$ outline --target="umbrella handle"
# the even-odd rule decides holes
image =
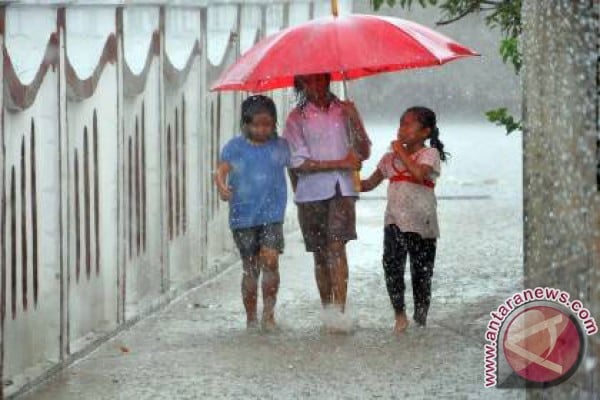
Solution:
[[[343,96],[344,100],[349,100],[348,89],[347,80],[345,74],[345,72],[342,72],[343,76]]]
[[[347,135],[348,144],[354,151],[354,147],[356,139],[353,126],[349,119],[346,121],[348,137]],[[361,189],[361,183],[360,170],[352,171],[353,187],[356,192],[360,193]],[[345,101],[349,99],[348,93],[347,80],[344,71],[343,74],[343,97]]]
[[[331,0],[331,7],[332,15],[335,17],[337,17],[339,13],[338,10],[338,1],[336,0]]]

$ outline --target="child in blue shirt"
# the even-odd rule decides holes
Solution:
[[[215,179],[216,185],[222,200],[229,202],[229,223],[243,262],[242,296],[247,316],[247,327],[252,330],[258,328],[257,307],[258,280],[262,270],[262,281],[263,305],[262,326],[266,331],[276,328],[274,310],[279,284],[278,259],[284,248],[283,223],[287,199],[287,189],[285,170],[290,164],[290,152],[286,141],[278,137],[276,132],[277,118],[276,106],[270,98],[260,95],[254,95],[244,100],[242,104],[241,129],[243,134],[230,140],[223,148]]]

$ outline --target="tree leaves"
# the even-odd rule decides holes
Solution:
[[[505,64],[508,60],[513,64],[515,71],[518,75],[522,65],[521,54],[518,47],[518,37],[510,37],[502,40],[500,47],[500,53]]]
[[[489,121],[494,123],[499,126],[504,126],[506,129],[506,134],[508,135],[514,131],[522,129],[521,121],[516,121],[513,116],[509,114],[508,110],[505,108],[498,108],[500,109],[491,110],[485,113]]]

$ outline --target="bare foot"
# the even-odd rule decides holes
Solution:
[[[409,322],[405,312],[403,312],[396,315],[396,320],[394,330],[394,334],[398,335],[402,334],[408,328]]]
[[[259,327],[258,322],[256,318],[250,318],[248,319],[247,320],[247,331],[251,332],[255,332],[258,331]]]
[[[328,334],[341,335],[347,335],[352,333],[354,328],[353,323],[350,317],[342,311],[341,307],[337,306],[331,306],[324,309],[322,313],[321,317],[323,324],[323,331]]]
[[[327,326],[325,329],[326,333],[332,335],[348,335],[352,333],[350,329],[345,327]]]
[[[262,320],[261,323],[262,329],[267,332],[273,332],[278,330],[278,327],[275,321],[274,315],[265,315]]]

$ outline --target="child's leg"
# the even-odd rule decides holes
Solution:
[[[320,249],[314,252],[315,277],[321,300],[323,308],[328,307],[332,302],[331,278],[327,260],[327,250],[319,248]]]
[[[391,302],[397,317],[397,326],[400,321],[400,325],[397,330],[400,331],[406,328],[407,320],[405,324],[405,308],[404,295],[405,289],[404,276],[407,254],[407,250],[403,234],[396,225],[387,225],[384,231],[384,245],[383,266],[385,275],[386,285]]]
[[[356,227],[356,199],[352,197],[343,196],[338,182],[336,186],[336,196],[327,202],[328,210],[326,224],[325,228],[323,232],[327,237],[328,260],[331,276],[333,303],[338,311],[344,312],[346,304],[349,273],[348,262],[346,248],[346,243],[357,238]]]
[[[280,251],[264,247],[260,250],[259,263],[263,273],[262,280],[263,306],[263,323],[267,328],[271,328],[275,326],[274,312],[280,280],[279,269],[279,252]]]
[[[331,289],[332,303],[339,311],[344,312],[346,303],[348,280],[348,266],[344,241],[334,241],[328,244],[328,266],[331,282]]]
[[[410,257],[410,263],[412,280],[414,304],[415,306],[413,318],[418,325],[425,326],[427,315],[431,299],[431,290],[433,271],[436,252],[436,239],[424,239],[418,234],[414,233],[410,233],[408,239],[408,246]]]
[[[298,203],[298,219],[302,232],[307,251],[312,252],[314,259],[314,268],[315,278],[323,307],[329,306],[332,302],[331,278],[329,269],[327,263],[327,256],[326,235],[324,235],[326,220],[327,222],[328,208],[326,202],[322,201],[314,201],[316,202],[302,203]]]
[[[257,324],[257,302],[258,280],[260,271],[257,263],[258,259],[256,256],[242,257],[243,271],[243,275],[241,288],[243,301],[247,316],[247,323],[249,327],[251,327]]]
[[[258,280],[260,272],[258,261],[259,246],[258,243],[258,230],[255,228],[246,228],[244,229],[233,230],[233,237],[242,258],[243,274],[241,286],[242,297],[247,316],[247,327],[254,328],[257,324],[257,302]]]
[[[284,242],[283,227],[281,223],[263,225],[259,230],[258,240],[260,248],[259,253],[259,266],[262,271],[263,315],[262,322],[264,328],[269,329],[275,328],[274,310],[277,298],[277,294],[280,282],[279,269],[279,254],[284,250]]]

